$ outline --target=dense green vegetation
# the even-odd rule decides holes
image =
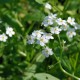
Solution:
[[[0,35],[4,33],[6,33],[6,29],[9,25],[12,28],[15,33],[11,38],[8,32],[7,36],[8,34],[8,40],[6,37],[6,41],[0,40],[0,80],[79,80],[80,76],[80,0],[0,0]],[[77,28],[78,26],[78,30],[76,30],[76,36],[74,36],[72,40],[68,39],[65,34],[65,32],[61,32],[60,36],[54,35],[54,40],[50,40],[48,44],[49,47],[52,48],[54,54],[46,58],[41,52],[42,51],[42,47],[40,45],[34,44],[28,44],[28,36],[35,30],[39,30],[41,29],[46,31],[47,33],[48,31],[49,30],[45,29],[44,25],[41,25],[46,15],[47,17],[49,13],[57,14],[57,17],[60,18],[67,20],[68,17],[70,17],[74,18],[76,23],[78,23]],[[49,3],[52,7],[52,9],[49,9],[45,8],[45,3]],[[64,45],[64,47],[62,43],[64,39],[66,42]],[[0,38],[1,40],[1,35]]]

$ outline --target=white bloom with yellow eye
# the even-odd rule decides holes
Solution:
[[[28,37],[28,42],[26,43],[30,44],[34,44],[35,40],[35,37],[31,35],[29,36]]]
[[[73,38],[73,36],[76,36],[76,32],[71,30],[72,31],[69,31],[66,33],[69,38]]]
[[[65,31],[69,29],[69,25],[67,24],[65,24],[61,26],[61,29]]]
[[[46,43],[48,43],[48,38],[47,40],[45,36],[41,36],[43,37],[39,37],[41,38],[37,40],[37,44],[40,44],[41,46],[45,46]]]
[[[57,16],[56,18],[57,14],[52,14],[51,12],[48,16],[48,17],[53,19],[53,20],[57,18]]]
[[[52,7],[49,3],[45,3],[45,8],[48,9],[52,9]]]
[[[51,33],[44,33],[45,38],[49,40],[50,39],[54,39],[54,38]]]
[[[75,19],[70,17],[68,17],[67,22],[72,25],[75,25]]]
[[[37,30],[33,32],[32,35],[33,36],[37,39],[38,39],[42,36],[43,32],[41,30]]]
[[[60,28],[56,26],[57,27],[51,27],[50,30],[52,34],[59,34],[60,33],[62,29],[60,29]]]
[[[13,30],[13,28],[9,27],[7,27],[6,30],[6,34],[10,37],[12,37],[15,33]]]
[[[9,38],[5,35],[7,34],[4,34],[4,33],[0,35],[0,41],[7,42],[5,41]]]
[[[49,17],[51,16],[46,16],[43,21],[42,24],[43,25],[46,27],[53,24],[53,18]]]
[[[62,20],[61,18],[58,18],[56,21],[58,25],[65,25],[66,24],[66,20]]]
[[[46,47],[43,51],[42,49],[42,53],[45,57],[49,57],[49,55],[53,55],[53,53],[52,49],[51,49],[48,47]]]

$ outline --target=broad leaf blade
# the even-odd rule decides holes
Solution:
[[[34,75],[34,79],[35,78],[38,80],[59,80],[59,79],[55,77],[50,75],[51,74],[43,73],[38,73]]]

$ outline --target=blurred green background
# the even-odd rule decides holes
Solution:
[[[49,58],[45,58],[41,53],[41,51],[40,46],[32,45],[28,45],[27,42],[27,35],[31,34],[32,31],[39,29],[43,29],[43,26],[42,28],[41,24],[45,16],[49,14],[50,12],[55,13],[57,13],[59,17],[64,18],[62,19],[67,19],[68,16],[74,17],[77,23],[80,24],[80,0],[0,0],[0,18],[2,21],[2,23],[0,23],[0,34],[2,30],[2,32],[5,32],[5,24],[7,24],[14,28],[14,30],[16,34],[11,38],[9,38],[7,42],[0,42],[0,80],[76,80],[65,74],[61,71],[57,62],[54,57],[55,56],[50,56]],[[72,74],[74,74],[79,77],[80,77],[80,35],[78,35],[76,41],[70,42],[68,42],[72,45],[66,49],[64,53],[62,64],[66,70]],[[52,10],[45,9],[44,5],[46,2],[50,3],[52,7]],[[52,47],[59,46],[58,42],[57,41],[53,41],[55,42],[51,45]],[[80,34],[80,31],[77,32]],[[59,53],[58,51],[55,53]],[[77,64],[75,64],[76,62],[77,60]],[[76,46],[77,44],[77,48]]]

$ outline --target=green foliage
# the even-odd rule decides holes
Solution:
[[[74,75],[78,77],[80,77],[80,30],[77,31],[78,34],[76,36],[72,41],[70,41],[65,37],[64,33],[62,33],[60,38],[62,42],[63,41],[63,37],[67,42],[64,46],[64,50],[62,55],[62,57],[60,53],[61,48],[57,36],[54,36],[57,38],[53,41],[49,41],[51,42],[48,44],[54,51],[54,54],[56,54],[49,57],[50,58],[45,58],[41,53],[41,47],[38,45],[28,45],[27,43],[27,39],[28,35],[32,33],[32,31],[36,30],[37,29],[46,29],[41,26],[41,23],[46,15],[51,12],[59,14],[57,15],[65,20],[68,16],[74,17],[79,24],[80,24],[80,0],[0,0],[0,18],[2,21],[2,23],[0,23],[0,34],[5,33],[5,29],[7,26],[7,25],[11,26],[14,30],[15,31],[15,35],[11,38],[10,38],[5,42],[0,42],[0,80],[76,80],[76,78],[74,79],[73,77]],[[44,8],[44,4],[47,2],[49,2],[52,6],[52,10],[50,10],[50,11]],[[66,71],[71,74],[73,75],[71,76],[66,73],[67,74],[65,74]],[[57,56],[57,60],[56,58],[55,56]],[[80,25],[78,25],[79,26],[80,28]]]
[[[35,0],[37,3],[42,4],[43,4],[45,0]]]

